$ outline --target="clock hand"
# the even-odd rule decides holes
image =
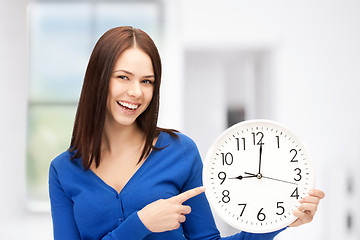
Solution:
[[[259,156],[259,165],[258,174],[261,174],[261,167],[262,153],[262,144],[263,146],[262,142],[260,145]]]
[[[244,173],[253,177],[258,177],[256,178],[261,179],[263,177],[262,174],[258,173],[260,174],[256,174],[245,172]]]
[[[263,176],[261,177],[265,178],[278,181],[291,184],[297,185],[299,184],[295,183],[283,180],[273,178],[269,177]]]
[[[296,183],[287,181],[279,179],[269,177],[265,176],[264,176],[261,174],[257,174],[249,173],[245,172],[245,174],[247,174],[251,176],[256,177],[259,179],[264,178],[273,180],[282,182],[291,184],[295,185],[299,185]]]
[[[229,178],[230,179],[235,179],[242,180],[244,178],[252,178],[257,176],[255,175],[256,176],[250,175],[252,176],[244,176],[238,175],[240,176]]]
[[[246,172],[244,172],[245,174],[253,176],[257,176],[257,174],[250,173]]]

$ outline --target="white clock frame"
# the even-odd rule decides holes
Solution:
[[[272,232],[284,228],[297,219],[291,212],[300,205],[299,200],[306,196],[308,191],[315,187],[315,171],[313,162],[309,152],[303,142],[289,129],[274,121],[259,119],[241,122],[227,129],[218,137],[209,150],[204,162],[203,175],[203,182],[206,189],[206,195],[212,207],[218,215],[222,219],[228,224],[237,229],[249,232],[258,233]]]

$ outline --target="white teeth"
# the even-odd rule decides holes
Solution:
[[[139,105],[132,104],[121,101],[117,101],[120,105],[133,110],[137,109]]]

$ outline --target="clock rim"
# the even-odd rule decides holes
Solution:
[[[240,126],[245,125],[257,123],[262,124],[271,124],[279,127],[285,130],[290,133],[301,143],[302,147],[306,152],[308,156],[308,160],[311,162],[312,174],[313,179],[310,183],[309,189],[313,189],[315,187],[316,179],[316,174],[315,165],[311,154],[307,146],[297,133],[287,127],[283,124],[279,122],[273,120],[265,119],[253,119],[249,120],[245,120],[237,123],[224,130],[223,132],[219,134],[215,141],[213,142],[208,150],[205,158],[203,162],[204,167],[203,168],[202,181],[204,186],[209,184],[204,184],[207,182],[206,177],[208,175],[205,171],[206,169],[205,167],[215,149],[218,142],[226,135],[234,129]],[[218,207],[218,206],[212,203],[212,195],[206,187],[205,189],[205,194],[210,204],[211,208],[215,210],[219,218],[232,227],[241,231],[249,232],[254,233],[267,233],[279,230],[288,227],[292,223],[298,219],[298,218],[293,215],[289,218],[289,220],[272,228],[268,228],[265,230],[255,230],[250,228],[244,227],[240,227],[232,222]]]

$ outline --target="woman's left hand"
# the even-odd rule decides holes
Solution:
[[[288,226],[292,227],[295,227],[311,222],[317,210],[318,205],[321,199],[323,199],[325,196],[324,192],[320,190],[314,189],[309,191],[309,196],[304,197],[300,202],[301,204],[298,208],[298,209],[293,211],[293,213],[298,219]]]

